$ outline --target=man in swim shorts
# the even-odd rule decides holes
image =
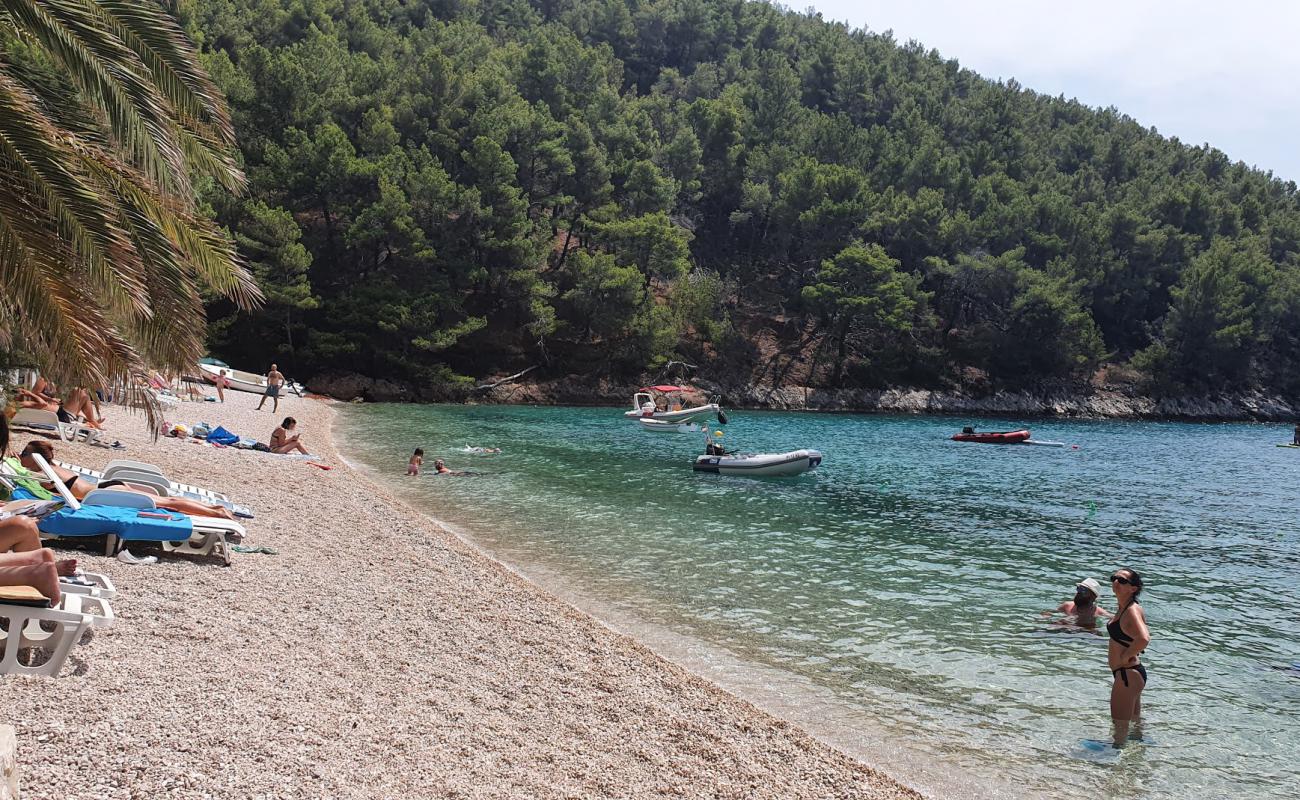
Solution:
[[[267,374],[267,386],[263,397],[256,410],[261,410],[265,402],[268,397],[273,399],[273,413],[278,412],[278,399],[282,388],[285,382],[284,376],[279,372],[276,364],[272,364],[270,370]]]

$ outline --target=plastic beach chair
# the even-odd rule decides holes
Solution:
[[[183,496],[225,506],[238,513],[247,512],[245,516],[252,516],[251,511],[230,501],[229,497],[224,494],[204,488],[168,480],[160,468],[147,463],[127,460],[112,460],[102,472],[74,464],[56,461],[58,466],[83,476],[95,482],[110,479],[117,470],[124,469],[152,473],[168,484],[171,496]]]
[[[106,470],[103,478],[100,479],[100,483],[115,480],[134,485],[143,485],[153,488],[160,497],[171,497],[171,484],[162,475],[152,472],[144,472],[132,469],[118,468],[114,470]]]
[[[224,564],[230,566],[229,540],[233,535],[242,540],[244,528],[236,522],[217,518],[189,517],[195,534],[183,542],[163,540],[159,541],[164,551],[198,555],[218,554],[222,559]],[[91,490],[82,502],[83,506],[103,506],[152,510],[158,507],[151,496],[139,493],[108,488]],[[116,537],[110,533],[107,548],[111,552],[116,550]]]
[[[44,410],[23,408],[18,410],[10,421],[11,426],[23,427],[42,432],[53,432],[65,441],[74,442],[79,434],[83,435],[87,443],[97,443],[102,431],[75,423],[65,423],[60,421],[56,413]]]
[[[72,647],[80,641],[84,633],[96,623],[90,615],[67,610],[41,607],[42,600],[48,607],[49,601],[32,587],[1,587],[0,592],[0,619],[5,623],[0,629],[0,674],[43,676],[56,677],[61,670]],[[77,608],[86,595],[70,595],[78,599],[72,604]]]
[[[102,535],[106,537],[106,555],[114,555],[122,541],[145,541],[158,543],[168,552],[197,555],[218,555],[227,567],[230,563],[229,537],[242,536],[245,529],[233,521],[211,518],[196,518],[163,510],[152,515],[144,502],[154,505],[152,499],[139,493],[96,489],[87,495],[87,503],[83,504],[74,497],[50,466],[38,453],[32,457],[58,491],[68,508],[47,517],[39,523],[43,532],[58,536],[93,536]]]

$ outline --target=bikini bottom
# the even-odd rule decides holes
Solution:
[[[1147,674],[1144,665],[1139,664],[1131,667],[1122,667],[1112,671],[1114,675],[1120,677],[1127,688],[1129,685],[1129,680],[1127,674],[1128,670],[1133,670],[1143,677],[1144,686],[1147,681]]]

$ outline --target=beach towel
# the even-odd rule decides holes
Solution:
[[[54,494],[43,487],[38,476],[23,467],[19,460],[13,457],[4,459],[4,463],[9,467],[13,474],[11,480],[15,484],[15,488],[12,499],[28,499],[49,500],[54,498]]]
[[[40,521],[37,525],[42,532],[56,536],[93,536],[113,534],[124,540],[182,542],[188,541],[193,532],[192,521],[188,516],[164,511],[94,505],[86,505],[75,511],[66,507]]]
[[[207,441],[228,446],[233,445],[240,441],[240,437],[228,431],[222,426],[218,426],[209,433],[207,437]]]

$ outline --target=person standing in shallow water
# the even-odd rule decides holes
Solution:
[[[1087,578],[1077,584],[1074,598],[1063,603],[1058,608],[1059,612],[1073,617],[1076,624],[1086,627],[1094,627],[1098,616],[1106,617],[1110,614],[1097,605],[1100,589],[1099,583],[1094,578]]]
[[[1152,641],[1143,610],[1138,601],[1143,584],[1141,576],[1134,570],[1125,568],[1116,571],[1110,578],[1117,605],[1117,611],[1106,626],[1109,637],[1108,662],[1113,678],[1110,702],[1115,747],[1121,747],[1129,737],[1130,725],[1140,725],[1141,696],[1147,682],[1147,672],[1138,657]]]

